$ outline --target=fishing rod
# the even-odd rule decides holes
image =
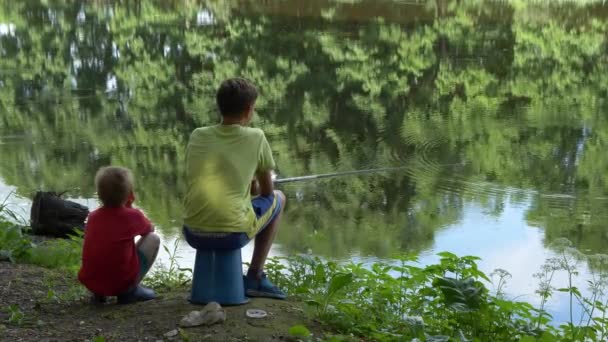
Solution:
[[[408,168],[405,166],[401,166],[399,167],[394,167],[376,168],[360,170],[356,170],[340,172],[311,175],[278,179],[273,180],[274,184],[279,184],[311,180],[351,175],[363,174],[381,172],[385,172],[402,170]],[[441,164],[437,166],[458,166],[465,165],[467,162],[460,162],[462,163]]]
[[[377,168],[360,170],[356,170],[341,172],[320,174],[303,176],[296,177],[292,177],[274,180],[275,184],[289,183],[294,182],[312,180],[342,176],[371,173],[392,171],[401,170],[407,168],[404,166],[399,167],[395,167]]]

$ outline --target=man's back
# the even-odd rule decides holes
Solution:
[[[192,229],[200,231],[213,232],[249,232],[254,229],[255,215],[251,206],[250,193],[251,181],[257,169],[273,169],[274,163],[270,148],[263,132],[259,129],[250,128],[239,125],[218,125],[196,129],[191,135],[186,152],[186,171],[187,191],[185,199],[185,208],[184,223]]]

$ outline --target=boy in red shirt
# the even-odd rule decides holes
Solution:
[[[160,239],[155,233],[151,223],[142,212],[131,207],[134,200],[132,173],[127,169],[119,167],[104,167],[98,171],[95,180],[98,196],[103,206],[89,214],[85,231],[82,260],[82,265],[78,277],[79,281],[93,293],[92,302],[97,303],[105,303],[108,296],[118,296],[118,303],[123,304],[154,299],[155,295],[153,291],[139,285],[144,276],[148,272],[156,258],[159,249]],[[138,242],[134,242],[135,236],[141,236]]]

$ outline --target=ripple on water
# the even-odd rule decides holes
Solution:
[[[398,163],[407,163],[406,173],[421,186],[431,186],[437,191],[454,194],[464,197],[509,197],[513,202],[526,203],[534,196],[538,196],[543,201],[552,208],[568,208],[572,200],[576,199],[578,195],[571,193],[542,193],[534,189],[524,189],[516,187],[502,185],[494,182],[473,179],[482,175],[476,175],[474,170],[467,169],[468,162],[464,160],[455,162],[443,162],[432,156],[441,154],[437,152],[447,147],[447,139],[418,123],[402,125],[400,132],[402,138],[405,143],[414,147],[415,155],[407,158],[398,151],[393,151],[391,155],[392,161]],[[511,120],[503,123],[507,126],[516,125],[534,125],[534,122],[530,123],[525,120]],[[595,196],[589,200],[598,201],[608,200],[608,196]],[[531,151],[530,157],[536,156]],[[457,153],[450,153],[457,156]]]

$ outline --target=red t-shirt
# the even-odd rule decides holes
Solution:
[[[139,261],[134,240],[135,236],[148,234],[153,231],[151,222],[146,218],[142,212],[136,209],[125,207],[114,208],[102,207],[89,214],[85,231],[82,260],[82,265],[77,279],[91,291],[97,295],[114,296],[120,294],[136,283],[139,272]]]

